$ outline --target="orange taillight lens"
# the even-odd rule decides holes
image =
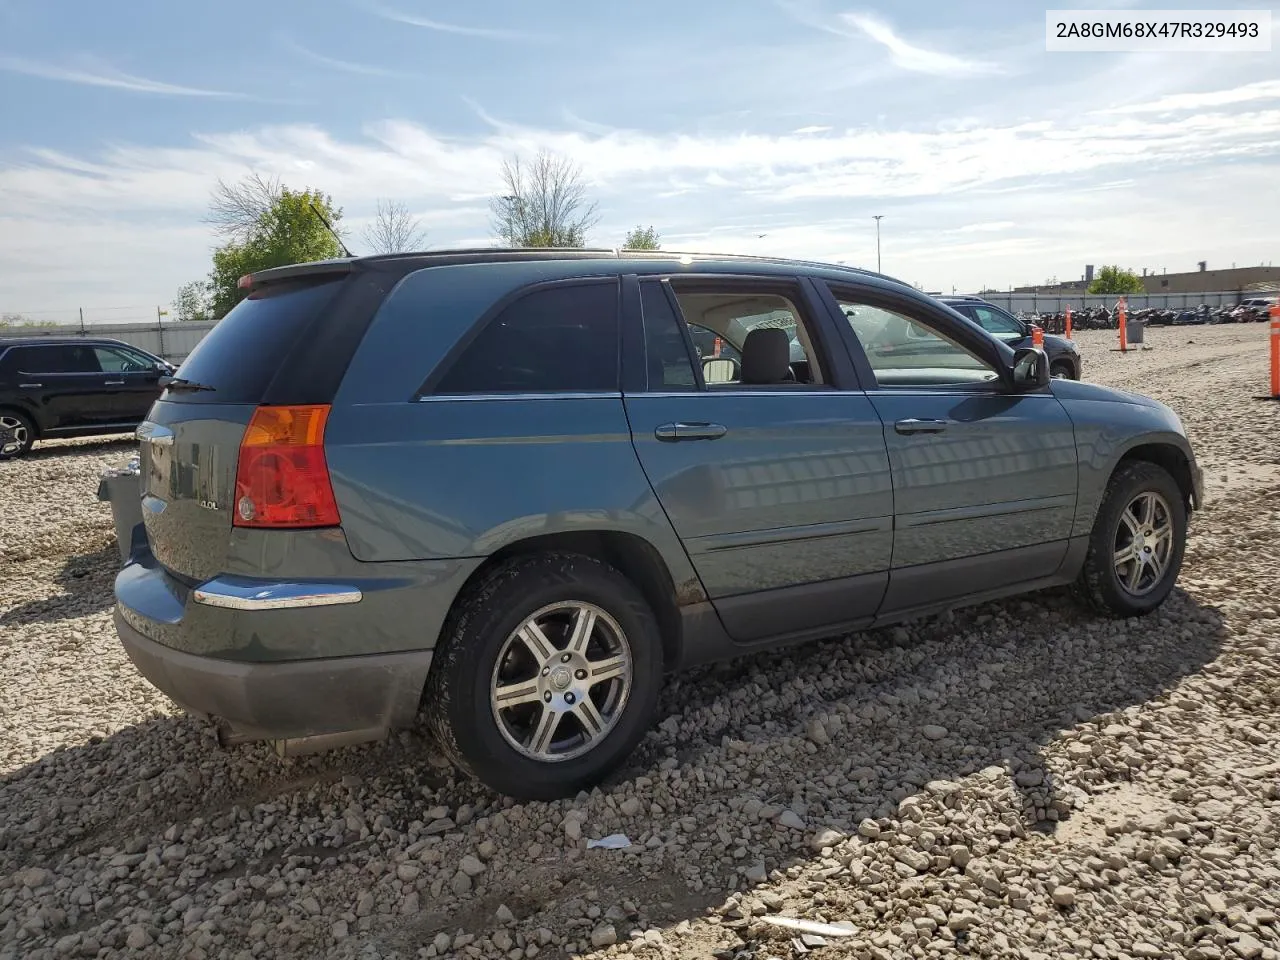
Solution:
[[[337,526],[340,520],[324,454],[323,442],[324,430],[330,408],[326,405],[264,406],[257,408],[245,432],[239,451],[233,523],[237,526],[267,528],[308,528]]]

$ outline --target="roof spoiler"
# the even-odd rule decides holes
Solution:
[[[340,258],[271,268],[246,275],[240,278],[237,285],[240,289],[252,291],[265,285],[294,279],[332,275],[336,276],[353,272],[354,268],[354,260],[349,258]]]

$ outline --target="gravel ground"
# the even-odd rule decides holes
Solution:
[[[1088,378],[1161,397],[1182,415],[1206,471],[1211,502],[1195,519],[1179,590],[1156,616],[1124,624],[1092,618],[1059,590],[702,670],[669,685],[657,724],[627,768],[604,789],[556,804],[514,804],[454,779],[423,736],[284,762],[259,745],[224,750],[137,675],[118,647],[109,617],[116,559],[108,509],[94,499],[98,472],[128,456],[128,442],[47,444],[28,460],[0,467],[0,957],[527,957],[631,951],[654,957],[780,958],[804,955],[892,958],[912,956],[1280,958],[1280,429],[1280,406],[1254,400],[1265,388],[1265,326],[1149,330],[1150,352],[1118,356],[1107,333],[1080,334]],[[619,832],[631,839],[628,849],[588,848],[588,840]],[[828,923],[820,933],[776,925],[781,917]]]

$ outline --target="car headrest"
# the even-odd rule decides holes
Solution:
[[[772,384],[785,382],[790,379],[790,339],[784,330],[777,328],[761,328],[750,331],[743,344],[741,381],[745,384]]]

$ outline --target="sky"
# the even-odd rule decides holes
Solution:
[[[877,268],[876,215],[881,215],[882,271],[930,290],[950,292],[1079,278],[1087,263],[1176,271],[1280,261],[1280,37],[1270,53],[1046,53],[1044,6],[1003,0],[979,3],[904,0],[875,7],[831,0],[646,0],[642,3],[403,0],[226,0],[203,4],[153,0],[0,0],[0,312],[67,321],[82,307],[90,322],[142,318],[169,304],[180,284],[207,275],[216,238],[204,219],[212,186],[254,172],[329,193],[343,210],[346,239],[354,253],[380,198],[402,202],[421,220],[430,248],[493,245],[488,199],[502,191],[502,159],[551,148],[577,162],[601,217],[587,243],[614,248],[635,225],[655,226],[665,249],[792,256]],[[1131,4],[1092,0],[1090,8]]]

